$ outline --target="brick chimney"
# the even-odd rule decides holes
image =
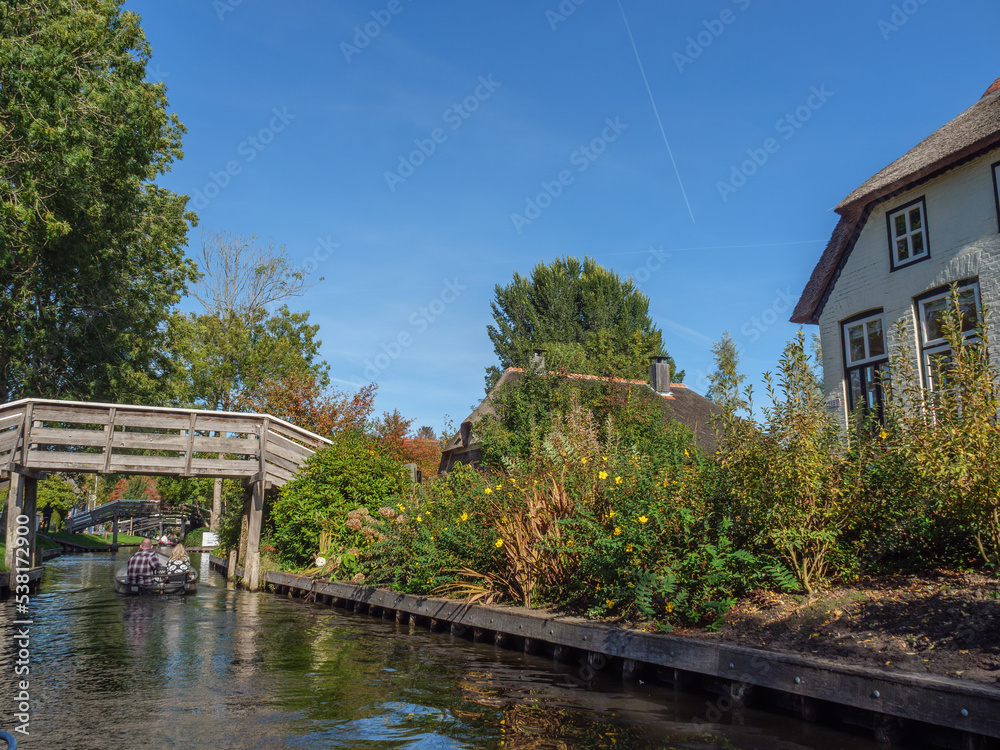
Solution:
[[[670,365],[665,356],[655,356],[650,358],[649,375],[649,385],[653,391],[662,396],[667,396],[671,394]]]

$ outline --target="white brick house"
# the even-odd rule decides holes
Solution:
[[[850,411],[857,408],[881,409],[881,394],[874,374],[890,354],[890,336],[897,321],[903,321],[926,388],[932,386],[930,359],[943,350],[938,314],[950,283],[960,284],[963,306],[972,318],[981,305],[1000,312],[1000,79],[996,80],[979,101],[859,187],[835,208],[841,218],[793,313],[791,322],[819,324],[828,404],[845,424]],[[991,359],[1000,363],[1000,337],[994,337]]]

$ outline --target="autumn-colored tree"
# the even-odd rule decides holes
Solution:
[[[414,420],[404,418],[397,408],[391,412],[384,412],[381,418],[374,423],[372,431],[376,437],[382,441],[391,456],[402,462],[408,462],[404,441]]]
[[[126,478],[122,477],[116,483],[108,498],[108,502],[113,502],[124,498],[128,491],[128,482]]]
[[[408,437],[403,439],[403,451],[406,463],[416,463],[425,479],[438,473],[441,459],[441,441],[434,439],[427,439],[419,437]]]
[[[143,499],[150,501],[160,503],[162,498],[161,497],[157,481],[153,476],[146,479],[146,484],[143,493]]]
[[[249,397],[249,408],[256,412],[269,414],[326,437],[350,430],[363,430],[370,419],[377,390],[377,384],[369,384],[353,394],[345,394],[335,389],[324,386],[319,375],[313,371],[292,371],[277,381],[262,382]]]

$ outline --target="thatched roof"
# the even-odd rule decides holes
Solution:
[[[714,453],[717,445],[711,417],[721,413],[721,409],[711,401],[681,384],[671,383],[669,395],[658,394],[664,419],[677,421],[692,431],[695,443],[706,452]],[[524,376],[521,368],[508,368],[484,399],[462,423],[461,428],[444,446],[442,452],[441,471],[449,471],[455,463],[467,463],[479,460],[481,454],[478,448],[478,439],[474,431],[474,426],[486,416],[495,414],[493,399],[498,390],[508,384],[515,384]],[[599,381],[630,389],[642,389],[645,393],[651,390],[646,380],[612,379],[582,374],[566,374],[566,379],[578,381]]]
[[[798,323],[817,323],[827,297],[874,206],[948,171],[1000,145],[1000,77],[987,90],[978,102],[929,136],[908,152],[872,177],[846,197],[836,208],[841,218],[792,315],[791,321]]]

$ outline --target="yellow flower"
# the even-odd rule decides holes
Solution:
[[[640,522],[639,523],[643,524],[647,523],[649,519],[645,516],[640,516],[638,520]]]
[[[607,479],[608,475],[608,472],[601,470],[598,475],[601,480]]]
[[[665,605],[665,609],[667,613],[671,613],[674,609],[674,605],[670,602],[669,602]]]
[[[610,609],[613,607],[614,603],[611,599],[607,599],[605,603],[606,603],[606,608]]]
[[[602,461],[607,461],[607,457],[606,456],[602,456]]]
[[[632,552],[633,550],[633,545],[631,544],[627,544],[625,550],[627,552]]]
[[[623,481],[621,476],[616,476],[615,479],[615,484],[618,485],[622,484]]]
[[[503,546],[504,542],[503,538],[498,538],[495,542],[495,547],[499,548]]]
[[[617,515],[616,511],[612,509],[612,510],[609,511],[608,517],[609,519],[614,517]]]
[[[416,518],[417,523],[418,522],[421,522],[422,520],[421,516],[419,514]]]
[[[582,464],[586,464],[587,462],[587,458],[582,456],[581,461]]]
[[[880,439],[884,440],[888,437],[888,433],[884,430],[882,430],[879,435]]]
[[[574,542],[575,543],[573,539],[569,539],[567,542],[567,547],[571,547],[574,546]]]
[[[484,489],[485,494],[490,494],[492,493],[492,489],[488,487]]]
[[[619,536],[621,533],[621,528],[619,527],[615,527],[614,532],[613,532],[615,536]]]
[[[690,455],[688,449],[685,449],[684,453],[686,457],[690,457]]]

